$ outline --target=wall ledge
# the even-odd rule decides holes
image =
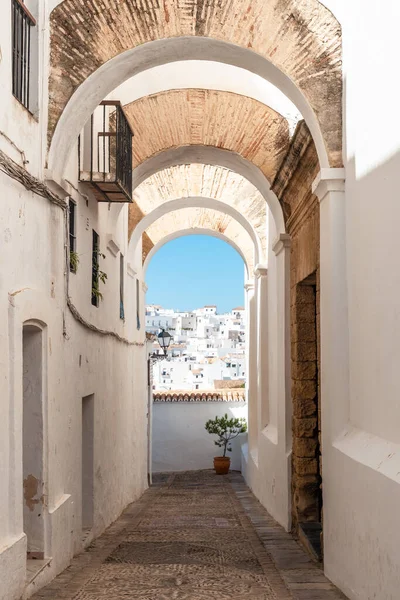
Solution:
[[[400,484],[400,445],[386,440],[380,437],[360,429],[358,429],[349,424],[333,443],[333,447],[348,457],[357,462],[366,466],[392,480]]]
[[[117,256],[120,251],[120,247],[115,239],[112,235],[113,234],[108,234],[107,237],[107,248],[114,257],[118,257]]]
[[[278,446],[278,430],[276,426],[271,424],[269,424],[261,431],[261,435],[274,445]]]

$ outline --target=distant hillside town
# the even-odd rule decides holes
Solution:
[[[245,337],[245,309],[241,307],[233,308],[230,313],[218,314],[216,305],[208,305],[190,312],[181,312],[155,305],[146,305],[146,332],[157,335],[163,329],[169,332],[172,337],[167,359],[157,360],[153,366],[153,390],[205,390],[244,387],[246,378]],[[162,353],[157,341],[154,341],[154,353]]]

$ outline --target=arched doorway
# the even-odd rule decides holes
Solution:
[[[23,326],[22,338],[23,346],[23,494],[24,498],[23,509],[23,529],[27,539],[27,558],[40,560],[45,558],[46,548],[45,526],[46,520],[45,467],[44,462],[45,426],[45,388],[44,381],[45,359],[45,328],[41,323],[27,321]]]

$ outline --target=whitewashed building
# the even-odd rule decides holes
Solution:
[[[245,312],[243,308],[238,308],[227,314],[217,314],[217,306],[206,306],[189,313],[181,313],[157,307],[157,317],[150,316],[154,307],[150,306],[146,308],[146,331],[154,334],[163,329],[167,330],[171,336],[170,355],[168,360],[160,362],[153,367],[153,390],[168,390],[179,389],[183,390],[214,389],[214,380],[238,380],[241,386],[246,379],[245,336]],[[155,351],[160,352],[157,342],[154,342]]]

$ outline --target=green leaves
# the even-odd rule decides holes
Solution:
[[[92,296],[95,296],[98,300],[102,300],[103,296],[99,288],[99,284],[100,280],[104,285],[108,277],[106,273],[100,269],[99,262],[99,258],[106,258],[105,254],[104,254],[99,251],[96,252],[97,258],[93,265],[93,277]]]
[[[224,448],[224,452],[223,456],[225,457],[227,451],[231,452],[232,450],[231,441],[241,433],[247,432],[247,424],[245,418],[229,418],[227,413],[222,417],[217,417],[212,420],[208,420],[205,425],[205,429],[210,433],[218,436],[218,440],[214,442],[218,447]]]
[[[76,273],[78,268],[79,263],[80,261],[78,253],[72,250],[70,250],[70,268],[72,272]]]

